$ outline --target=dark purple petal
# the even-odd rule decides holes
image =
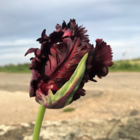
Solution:
[[[38,39],[35,40],[41,42],[42,38],[38,38]]]
[[[113,65],[112,58],[112,51],[109,45],[108,45],[103,41],[101,40],[103,39],[97,39],[96,42],[96,46],[94,50],[93,51],[92,58],[93,58],[91,63],[92,67],[89,73],[90,79],[91,80],[96,74],[100,79],[102,76],[106,76],[108,73],[108,67]]]
[[[66,28],[66,22],[64,20],[62,24],[62,29]]]
[[[25,56],[30,53],[37,52],[35,51],[39,48],[30,48],[25,54]]]
[[[46,29],[45,29],[42,31],[41,38],[39,38],[35,41],[39,41],[41,43],[45,42],[49,40],[47,35],[46,34]]]
[[[62,32],[64,31],[61,31],[57,32],[53,32],[53,33],[49,35],[50,40],[52,44],[55,43],[60,42],[58,41],[62,41],[62,37],[64,33]]]
[[[67,29],[64,33],[62,37],[68,37],[69,36],[70,38],[71,34],[71,30],[69,29]]]
[[[88,31],[83,29],[86,29],[81,27],[83,26],[79,26],[78,28],[78,23],[77,25],[74,19],[72,21],[72,18],[68,24],[67,23],[67,28],[70,28],[71,30],[71,34],[72,34],[71,38],[74,39],[75,37],[79,37],[82,41],[83,42],[87,42],[88,43],[89,42],[88,35],[86,35],[84,34]]]
[[[44,37],[46,33],[46,29],[45,28],[42,32],[41,37],[43,38]]]
[[[57,31],[57,32],[62,31],[62,29],[61,25],[57,24],[55,27]]]

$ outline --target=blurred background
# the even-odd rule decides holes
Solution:
[[[0,140],[15,140],[22,139],[27,140],[31,139],[33,130],[33,125],[24,125],[24,127],[20,126],[18,129],[12,130],[6,125],[10,125],[23,123],[27,123],[35,121],[39,105],[35,102],[34,98],[29,98],[29,94],[28,92],[31,75],[29,68],[30,58],[35,55],[31,54],[25,57],[23,56],[29,48],[40,48],[40,44],[35,40],[40,37],[43,30],[46,29],[46,34],[48,35],[54,31],[56,24],[62,24],[63,20],[65,20],[67,24],[70,19],[76,19],[76,23],[80,26],[86,27],[87,33],[89,35],[90,43],[95,45],[95,41],[97,38],[102,39],[112,47],[114,64],[110,69],[109,67],[110,72],[106,77],[101,80],[96,77],[97,83],[90,83],[85,84],[86,96],[81,98],[77,101],[68,106],[63,109],[57,110],[49,110],[48,109],[43,121],[51,121],[50,125],[55,121],[61,120],[76,119],[86,121],[79,126],[75,123],[74,125],[69,122],[64,129],[60,123],[57,130],[57,124],[56,122],[53,128],[44,130],[45,134],[52,134],[47,137],[43,134],[41,134],[42,140],[51,139],[57,139],[62,132],[62,136],[67,135],[60,140],[67,140],[72,139],[77,140],[101,139],[106,140],[116,140],[125,138],[140,140],[140,136],[138,130],[140,130],[140,107],[139,103],[140,95],[140,83],[139,79],[140,75],[140,13],[140,0],[72,0],[68,1],[60,0],[59,1],[55,0],[33,0],[14,0],[10,1],[6,0],[0,0],[0,80],[0,107]],[[86,130],[84,130],[86,124],[90,119],[97,120],[89,123]],[[67,133],[65,131],[69,126],[69,131]],[[71,138],[71,133],[74,133],[74,137]],[[31,136],[25,139],[24,139],[26,135]],[[73,130],[71,126],[76,127]],[[137,116],[137,122],[135,119]],[[61,132],[58,130],[64,130]],[[132,130],[127,130],[132,128]],[[85,139],[81,138],[86,137]]]

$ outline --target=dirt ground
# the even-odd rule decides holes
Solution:
[[[140,114],[140,73],[109,73],[107,76],[101,79],[95,78],[98,82],[97,83],[93,82],[89,82],[85,85],[84,89],[86,89],[86,96],[82,97],[65,108],[72,107],[76,109],[71,112],[63,112],[64,108],[63,109],[53,110],[47,109],[43,120],[55,120],[78,119],[102,119],[117,118],[121,118],[129,116],[139,116]],[[29,85],[31,74],[14,74],[0,73],[0,124],[17,124],[19,123],[35,121],[37,114],[39,106],[36,102],[34,98],[30,98],[28,92]]]

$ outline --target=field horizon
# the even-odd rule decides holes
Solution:
[[[113,61],[114,65],[111,67],[109,67],[109,71],[112,72],[140,72],[140,58],[135,58],[137,59],[127,60],[123,60]],[[2,66],[0,66],[0,72],[4,72],[15,73],[30,73],[30,68],[29,70],[30,64],[31,63],[25,63],[21,64],[16,64],[18,65],[10,64]]]

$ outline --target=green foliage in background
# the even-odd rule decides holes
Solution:
[[[114,65],[111,67],[109,69],[110,72],[140,72],[140,58],[136,58],[138,59],[134,59],[130,61],[129,60],[115,61],[114,60]],[[12,64],[0,67],[0,72],[4,72],[19,73],[31,73],[29,67],[30,64],[26,63],[25,64],[21,64],[15,65]]]
[[[30,73],[29,65],[31,64],[26,63],[24,64],[12,65],[14,64],[7,65],[0,67],[0,72],[4,72],[17,73]]]
[[[135,59],[130,61],[128,60],[127,60],[123,61],[125,60],[119,61],[114,62],[114,65],[111,67],[109,69],[110,72],[140,72],[140,60],[139,59],[135,60]]]
[[[62,111],[64,112],[71,112],[75,110],[75,108],[67,108]]]

